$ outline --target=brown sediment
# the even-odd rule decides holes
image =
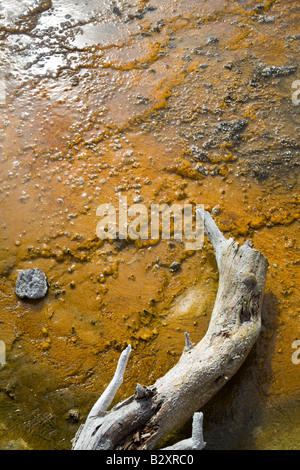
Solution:
[[[271,263],[267,283],[262,335],[246,368],[236,380],[242,397],[251,377],[255,377],[258,392],[253,399],[238,397],[244,407],[257,408],[260,416],[275,416],[276,402],[298,403],[300,367],[291,362],[293,340],[299,339],[297,294],[299,254],[298,249],[299,198],[298,193],[299,113],[292,101],[292,85],[299,71],[258,78],[258,67],[295,67],[298,51],[296,2],[221,2],[137,2],[131,7],[119,5],[120,16],[109,2],[103,9],[70,10],[72,2],[52,1],[52,10],[35,11],[31,30],[10,31],[5,25],[6,44],[11,52],[5,63],[6,105],[1,107],[1,180],[0,297],[1,309],[0,338],[7,346],[7,363],[0,371],[0,409],[4,420],[0,427],[1,448],[7,446],[10,438],[18,445],[33,448],[68,448],[79,424],[65,417],[75,406],[83,417],[110,379],[119,353],[130,342],[134,347],[121,393],[124,397],[133,391],[137,382],[147,385],[167,371],[178,359],[184,345],[185,330],[196,343],[206,331],[218,283],[213,251],[207,243],[198,252],[190,252],[177,240],[98,240],[96,209],[101,204],[111,203],[118,207],[120,195],[127,196],[129,205],[140,195],[144,204],[197,203],[212,211],[222,232],[242,242],[249,238]],[[32,302],[20,301],[13,292],[19,269],[43,268],[51,285],[46,300]],[[266,448],[274,446],[265,418],[253,424],[261,429],[258,439],[250,438],[243,446]],[[221,404],[236,409],[234,400],[223,391]],[[287,441],[295,431],[285,423]],[[223,445],[233,445],[234,437],[230,435]],[[174,261],[181,265],[174,273],[170,268]],[[218,434],[219,428],[211,420],[210,427]]]

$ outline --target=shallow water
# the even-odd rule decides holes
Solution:
[[[121,350],[130,342],[133,347],[125,379],[116,401],[133,393],[137,382],[150,385],[178,361],[184,345],[184,332],[188,330],[194,343],[205,335],[217,291],[218,275],[213,251],[206,239],[203,249],[191,253],[178,240],[101,242],[96,236],[98,205],[110,203],[118,207],[120,195],[127,196],[129,206],[138,198],[147,206],[153,203],[199,203],[212,212],[221,230],[241,242],[249,239],[269,260],[261,337],[240,371],[204,409],[204,436],[210,449],[299,449],[300,436],[300,364],[292,362],[293,342],[300,340],[298,296],[299,276],[299,186],[299,105],[293,103],[293,85],[298,77],[299,38],[296,1],[182,1],[156,0],[127,2],[58,0],[17,2],[8,0],[0,11],[1,102],[0,111],[1,190],[0,279],[0,340],[6,344],[6,364],[0,368],[0,449],[69,449],[77,428],[110,380]],[[14,290],[19,269],[43,268],[51,285],[46,299],[30,302],[17,299]],[[178,271],[169,270],[173,262],[181,263]],[[189,436],[189,422],[180,432]],[[238,130],[230,124],[244,122]]]

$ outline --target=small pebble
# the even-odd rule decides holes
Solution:
[[[173,272],[177,272],[180,268],[181,264],[178,262],[173,262],[170,266],[170,271]]]

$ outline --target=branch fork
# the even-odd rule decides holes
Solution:
[[[256,341],[261,329],[261,310],[268,263],[263,254],[252,248],[251,243],[246,242],[241,246],[231,238],[226,239],[208,212],[202,209],[197,209],[207,235],[214,248],[219,272],[219,287],[207,332],[201,341],[196,345],[191,342],[189,334],[185,332],[185,347],[178,363],[150,387],[144,387],[138,384],[134,395],[108,410],[122,381],[131,349],[130,345],[122,352],[112,381],[92,409],[84,425],[80,427],[73,441],[73,450],[114,450],[118,449],[149,450],[157,446],[161,440],[186,422],[189,418],[193,417],[192,437],[167,448],[173,450],[202,449],[205,445],[203,438],[203,415],[199,411],[223,386],[239,369]]]

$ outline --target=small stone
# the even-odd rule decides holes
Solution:
[[[215,215],[219,214],[220,210],[220,206],[218,205],[217,205],[212,209],[212,213]]]
[[[42,270],[38,268],[34,268],[23,271],[25,270],[20,270],[16,284],[15,291],[18,297],[22,299],[26,298],[31,299],[36,299],[44,297],[47,293],[48,289],[48,284],[46,276]]]
[[[224,68],[225,68],[229,70],[232,70],[233,66],[234,66],[232,62],[230,62],[226,64],[225,63]]]
[[[181,266],[179,262],[173,262],[170,266],[170,271],[172,272],[176,272],[180,269],[180,265]]]
[[[67,414],[66,419],[72,421],[76,423],[79,421],[80,417],[80,413],[78,409],[74,408],[74,409],[69,410]]]
[[[219,42],[219,38],[215,37],[211,37],[209,38],[208,38],[206,43],[207,45],[214,44],[218,43]]]
[[[79,78],[77,76],[73,76],[70,81],[72,86],[77,86],[79,83]]]
[[[112,12],[116,15],[120,17],[122,16],[122,13],[120,9],[116,6],[115,6],[112,8]]]

